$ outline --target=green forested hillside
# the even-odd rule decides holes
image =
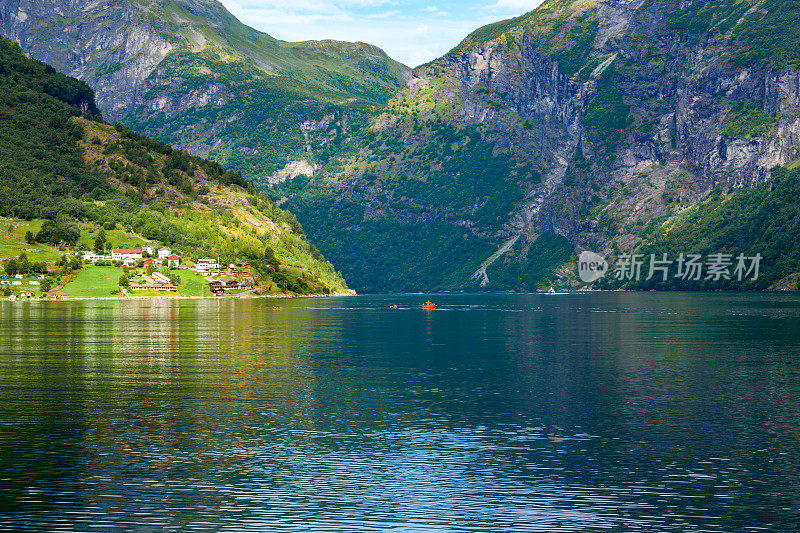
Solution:
[[[37,233],[27,238],[50,244],[75,244],[84,234],[94,238],[100,230],[122,230],[159,244],[165,244],[193,256],[219,257],[225,263],[246,259],[257,267],[275,257],[282,268],[263,275],[297,293],[345,291],[344,281],[306,238],[297,219],[258,193],[236,172],[227,171],[219,165],[134,133],[120,125],[115,127],[101,122],[90,90],[85,84],[62,75],[42,63],[26,58],[17,44],[0,37],[0,200],[0,215],[22,219],[46,219]]]
[[[82,116],[97,117],[99,113],[95,106],[91,89],[83,83],[60,74],[45,64],[29,60],[20,53],[19,46],[9,40],[0,38],[0,215],[33,218],[58,213],[60,199],[69,196],[78,197],[95,189],[109,191],[109,186],[101,177],[86,170],[76,142],[83,137],[83,131],[79,124],[69,121],[73,117]]]
[[[492,253],[492,245],[474,231],[500,232],[515,203],[522,199],[524,180],[536,172],[529,165],[521,164],[497,148],[494,142],[486,138],[484,130],[475,126],[457,127],[438,117],[412,111],[402,116],[396,129],[384,133],[364,129],[352,143],[361,148],[338,170],[343,180],[333,186],[323,178],[291,180],[270,189],[273,199],[288,198],[286,207],[297,214],[311,230],[311,239],[324,244],[327,254],[337,257],[352,283],[372,291],[429,289],[452,290],[461,289],[483,259]]]
[[[202,51],[181,47],[170,53],[160,65],[159,74],[148,81],[149,89],[141,105],[121,119],[131,128],[209,156],[240,172],[255,183],[264,183],[267,176],[291,160],[303,159],[318,163],[328,160],[350,133],[364,126],[368,115],[377,111],[400,86],[405,76],[405,67],[389,59],[382,51],[361,43],[312,42],[298,43],[282,43],[236,22],[228,24],[223,31],[205,32],[208,38]],[[150,108],[150,100],[174,93],[172,85],[174,79],[181,79],[181,93],[211,91],[220,98],[219,105],[190,106],[156,114]],[[317,120],[324,124],[302,132],[300,124],[308,120]],[[219,84],[224,88],[211,90],[208,84]],[[263,64],[278,65],[265,70]]]
[[[800,237],[800,169],[775,168],[771,180],[751,189],[742,189],[726,194],[718,190],[696,205],[655,226],[637,252],[647,256],[653,252],[659,257],[665,253],[674,260],[680,254],[699,254],[704,257],[714,254],[727,254],[733,257],[743,254],[748,257],[762,255],[758,280],[747,279],[740,282],[737,278],[716,280],[685,281],[671,277],[665,282],[657,279],[628,284],[632,288],[672,290],[709,289],[764,289],[769,288],[800,289]],[[603,285],[607,287],[622,286],[620,282],[610,277]]]

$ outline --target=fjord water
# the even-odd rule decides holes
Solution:
[[[0,530],[239,531],[243,530],[316,531],[745,531],[794,529],[800,522],[800,298],[795,294],[614,294],[562,295],[439,295],[435,312],[418,309],[428,296],[418,295],[279,300],[109,301],[0,304]]]

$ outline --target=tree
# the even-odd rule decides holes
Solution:
[[[94,243],[94,252],[98,254],[102,254],[105,250],[106,244],[106,237],[105,230],[101,228],[96,237]]]
[[[74,222],[62,218],[57,220],[48,220],[43,223],[42,227],[35,237],[36,242],[46,243],[54,245],[62,241],[71,244],[75,244],[80,236],[80,230]]]
[[[26,253],[22,252],[19,256],[17,262],[17,268],[19,274],[27,275],[31,270],[31,266],[28,260]]]
[[[130,281],[127,275],[123,273],[120,277],[119,279],[119,283],[118,283],[120,287],[128,287],[130,283]]]
[[[31,244],[35,244],[35,237],[33,233],[29,230],[27,230],[25,234],[25,239],[26,243]]]
[[[17,263],[17,259],[11,258],[4,263],[4,269],[7,275],[11,277],[15,276],[18,272]]]
[[[47,277],[49,278],[46,278],[42,281],[40,286],[43,293],[45,293],[49,292],[52,287],[53,283],[53,282],[52,278]]]
[[[272,266],[275,271],[279,270],[279,261],[275,255],[274,251],[270,246],[266,246],[264,253],[264,259],[266,263],[266,267]]]

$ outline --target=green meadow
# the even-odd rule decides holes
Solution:
[[[108,297],[112,296],[112,292],[118,289],[119,279],[123,272],[122,268],[107,266],[94,266],[80,271],[74,280],[66,285],[61,291],[63,294],[75,297]]]

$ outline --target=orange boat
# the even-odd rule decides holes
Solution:
[[[430,301],[428,301],[420,307],[422,307],[422,309],[431,310],[436,308],[436,305]]]

